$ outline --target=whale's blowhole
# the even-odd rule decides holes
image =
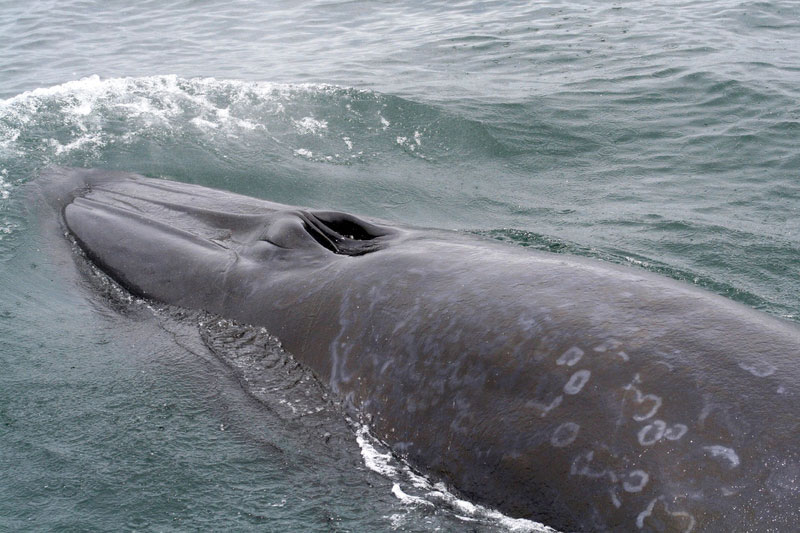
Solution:
[[[335,254],[351,256],[361,256],[381,249],[386,243],[380,239],[391,235],[392,230],[375,225],[348,214],[330,211],[321,212],[305,212],[301,214],[304,228],[311,237],[319,244]]]

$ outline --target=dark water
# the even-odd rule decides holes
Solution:
[[[24,186],[47,165],[102,166],[208,185],[285,203],[339,209],[400,222],[476,232],[521,246],[596,257],[681,279],[790,320],[800,320],[800,4],[791,1],[627,2],[358,2],[258,3],[247,1],[97,2],[0,2],[0,364],[0,530],[103,530],[420,531],[501,530],[515,525],[443,495],[425,503],[413,499],[433,490],[376,457],[327,407],[311,417],[291,416],[273,396],[265,403],[245,392],[240,372],[204,342],[203,330],[143,304],[117,303],[77,268],[69,252],[44,236],[25,209]],[[387,478],[370,468],[396,469]]]

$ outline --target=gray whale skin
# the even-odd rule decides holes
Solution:
[[[370,421],[371,432],[414,466],[472,500],[567,531],[793,531],[800,522],[800,328],[698,288],[640,270],[583,258],[537,252],[460,233],[394,226],[337,212],[302,209],[188,184],[111,171],[53,167],[37,179],[41,205],[54,207],[62,223],[96,265],[134,294],[165,303],[197,309],[266,328],[351,408]]]

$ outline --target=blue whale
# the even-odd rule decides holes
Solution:
[[[583,258],[537,252],[459,233],[398,226],[338,212],[297,208],[188,184],[105,170],[55,168],[45,171],[37,183],[38,201],[56,215],[93,263],[133,294],[165,303],[201,310],[268,329],[351,409],[368,421],[373,434],[410,464],[475,501],[567,531],[793,531],[800,522],[800,328],[698,288],[640,270]]]

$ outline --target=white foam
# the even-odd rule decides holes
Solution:
[[[392,488],[392,492],[399,500],[405,504],[426,506],[433,507],[434,505],[433,503],[423,498],[409,495],[402,491],[398,483],[394,483]]]
[[[422,142],[421,144],[422,135],[419,131],[415,131],[412,138],[405,136],[396,136],[395,143],[400,146],[410,154],[425,160],[429,158],[421,152],[423,151],[417,149],[422,147]]]
[[[293,153],[297,156],[302,157],[309,159],[312,159],[314,155],[312,151],[304,148],[299,148],[301,149],[295,149]]]
[[[8,176],[8,170],[3,168],[0,172],[0,199],[9,199],[11,186],[6,180]]]
[[[0,123],[0,148],[7,148],[13,144],[19,137],[19,130],[7,124]],[[5,100],[0,100],[0,117],[7,116],[7,110],[2,107]],[[18,119],[20,117],[13,117]]]
[[[219,124],[206,120],[200,117],[196,117],[192,119],[191,118],[190,122],[200,129],[215,129],[219,128]]]
[[[629,262],[635,265],[647,268],[651,265],[647,262],[639,260],[629,256],[624,256],[624,259]]]
[[[393,530],[397,530],[401,528],[407,521],[407,515],[398,513],[395,513],[388,517],[390,521]]]
[[[327,121],[323,120],[317,120],[310,116],[306,116],[299,120],[293,120],[293,123],[298,132],[302,134],[310,134],[319,135],[322,130],[326,130],[328,127]]]
[[[438,483],[434,485],[434,490],[427,495],[440,499],[458,511],[467,515],[471,518],[477,518],[484,517],[496,522],[500,526],[509,531],[523,533],[558,533],[554,529],[532,520],[511,518],[497,511],[459,499],[450,492],[443,483]]]
[[[438,503],[446,505],[454,511],[456,518],[472,521],[489,521],[508,531],[518,533],[559,533],[555,530],[532,520],[511,518],[495,510],[458,498],[441,482],[433,484],[430,480],[414,472],[408,465],[397,460],[390,452],[382,453],[376,448],[377,441],[370,435],[367,426],[361,426],[356,433],[357,442],[361,449],[362,456],[366,467],[393,480],[392,494],[406,505],[419,506],[434,506]],[[402,483],[410,483],[415,489],[425,492],[424,497],[411,495],[402,489]]]
[[[3,240],[4,236],[12,233],[18,226],[17,224],[9,223],[0,223],[0,240]]]
[[[87,133],[86,135],[77,138],[73,141],[66,144],[62,144],[52,138],[49,143],[55,148],[55,153],[59,155],[77,150],[98,149],[103,147],[107,142],[99,132],[97,133]]]
[[[367,468],[388,477],[396,476],[398,472],[397,468],[391,464],[393,459],[390,452],[380,453],[372,444],[368,436],[368,429],[364,426],[357,431],[356,436],[357,442],[361,450],[362,457]]]
[[[296,117],[287,116],[289,106],[305,95],[337,94],[342,88],[326,84],[280,84],[208,78],[180,78],[174,75],[101,79],[96,75],[54,86],[27,91],[0,102],[0,156],[33,156],[43,159],[42,164],[61,163],[62,156],[78,151],[89,151],[92,156],[98,149],[113,143],[132,143],[141,138],[152,138],[154,129],[160,135],[181,135],[180,129],[192,126],[203,135],[223,135],[229,138],[239,138],[242,133],[268,130],[267,124],[283,132],[320,135],[328,128],[328,121],[307,116],[308,111]],[[348,94],[358,93],[373,94],[368,91],[347,89]],[[51,137],[41,135],[41,131],[52,131]],[[345,143],[352,150],[352,142],[348,136]],[[32,146],[29,131],[36,134]]]

